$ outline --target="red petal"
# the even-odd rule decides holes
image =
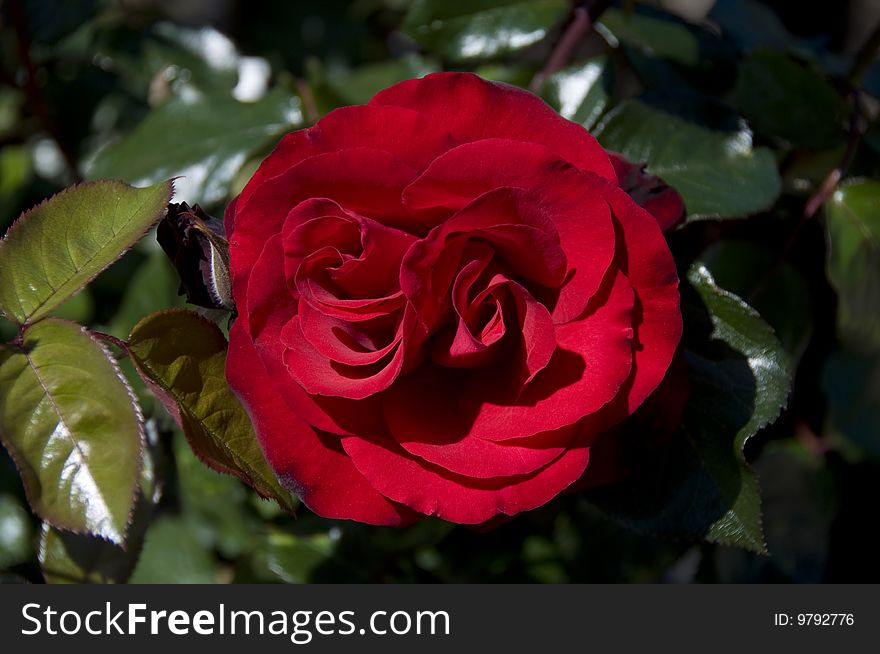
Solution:
[[[245,202],[256,189],[269,179],[281,174],[301,161],[315,155],[347,148],[363,147],[385,150],[417,170],[421,170],[439,154],[457,144],[450,134],[439,127],[430,118],[415,111],[401,107],[373,105],[360,105],[337,109],[327,114],[311,128],[293,132],[285,136],[260,166],[242,192],[241,197]]]
[[[595,139],[582,127],[563,118],[537,96],[513,86],[487,81],[469,73],[435,73],[419,79],[404,81],[378,93],[371,101],[371,105],[392,105],[413,109],[430,120],[433,124],[450,133],[461,143],[491,138],[499,138],[538,143],[546,146],[562,158],[583,170],[593,172],[610,180],[616,180],[616,176],[605,152]]]
[[[342,438],[343,446],[357,468],[384,495],[420,512],[460,524],[475,524],[484,522],[498,514],[511,515],[540,506],[557,495],[581,475],[589,458],[589,448],[582,443],[573,444],[556,459],[531,475],[482,479],[461,476],[415,458],[390,439],[372,441],[356,436]]]
[[[415,210],[439,206],[448,210],[461,209],[479,195],[501,187],[517,188],[540,207],[541,213],[553,221],[568,264],[568,278],[553,308],[554,322],[561,323],[576,318],[599,287],[614,256],[615,236],[607,205],[596,191],[593,176],[581,172],[562,161],[549,149],[538,144],[494,139],[462,145],[437,158],[425,172],[404,191],[404,201]]]
[[[247,304],[241,311],[236,323],[246,324],[257,351],[276,389],[296,415],[320,430],[339,434],[352,432],[372,433],[385,430],[379,398],[357,401],[343,398],[311,396],[292,378],[283,361],[285,347],[281,339],[281,330],[295,316],[296,308],[289,295],[283,272],[283,254],[280,234],[269,240],[252,270],[247,296]]]
[[[626,192],[641,206],[656,219],[661,229],[665,232],[676,226],[684,218],[685,212],[684,201],[677,191],[659,177],[646,172],[644,163],[636,164],[632,163],[621,155],[610,151],[608,154],[616,172],[620,186]]]
[[[414,179],[417,173],[403,162],[387,152],[365,148],[354,148],[317,155],[304,160],[273,179],[273,183],[259,186],[247,198],[240,196],[235,211],[235,229],[230,238],[230,261],[233,280],[233,292],[237,302],[245,294],[250,271],[268,239],[279,232],[292,207],[307,199],[319,197],[331,198],[349,210],[368,217],[406,220],[400,201],[402,189]]]
[[[507,382],[495,369],[475,370],[459,373],[441,386],[422,387],[416,378],[404,377],[384,394],[384,409],[387,422],[395,437],[406,438],[409,434],[421,433],[428,442],[453,442],[469,436],[495,441],[523,438],[570,425],[595,412],[615,397],[631,370],[633,292],[625,276],[618,273],[595,299],[595,307],[582,319],[555,328],[558,348],[549,363],[518,397],[511,397]]]
[[[606,185],[605,194],[616,220],[620,226],[624,243],[625,261],[620,262],[636,293],[636,307],[633,325],[636,334],[633,343],[633,375],[627,394],[620,396],[625,399],[626,415],[631,414],[660,383],[666,373],[681,338],[682,326],[676,266],[671,253],[656,221],[624,192],[618,188]]]
[[[258,438],[270,464],[285,487],[300,496],[305,504],[314,512],[325,517],[357,520],[371,524],[399,526],[413,521],[415,514],[408,508],[389,500],[374,489],[357,470],[348,456],[340,447],[338,438],[320,434],[298,418],[275,391],[276,381],[267,374],[247,334],[245,323],[240,319],[232,326],[227,363],[227,376],[230,385],[249,412]]]

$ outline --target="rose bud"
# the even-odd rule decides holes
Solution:
[[[612,480],[613,451],[619,440],[613,430],[645,403],[666,376],[683,328],[675,263],[657,220],[673,222],[672,210],[655,216],[626,193],[608,154],[584,128],[563,118],[532,93],[465,73],[439,73],[393,85],[364,105],[337,109],[306,129],[285,136],[226,211],[233,294],[240,315],[231,330],[226,378],[248,409],[264,452],[282,482],[318,515],[398,526],[429,515],[460,524],[482,524],[541,506],[577,482],[586,487]]]
[[[167,214],[157,227],[157,240],[177,270],[181,280],[179,295],[185,294],[189,303],[206,308],[231,310],[234,306],[230,288],[228,247],[223,223],[207,213],[197,204],[192,207],[185,202],[169,204]]]

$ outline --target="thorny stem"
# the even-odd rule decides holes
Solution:
[[[599,16],[612,4],[614,0],[587,0],[574,9],[573,16],[571,21],[551,53],[544,67],[533,76],[528,89],[535,93],[539,92],[545,81],[549,76],[566,65],[581,41],[592,29]]]
[[[24,80],[23,89],[28,101],[47,134],[55,141],[75,182],[82,181],[73,152],[67,145],[61,135],[50,113],[37,80],[37,71],[30,54],[30,40],[27,27],[23,0],[14,0],[11,4],[12,19],[16,36],[17,48],[20,60],[25,69],[26,75]]]

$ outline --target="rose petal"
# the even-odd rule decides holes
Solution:
[[[633,290],[625,276],[618,272],[595,299],[595,305],[583,319],[556,327],[557,349],[546,368],[536,376],[520,396],[511,395],[508,379],[499,376],[496,370],[472,370],[460,374],[443,387],[422,388],[407,376],[383,395],[384,414],[390,430],[398,439],[421,431],[426,442],[452,442],[471,436],[496,441],[522,438],[570,425],[595,412],[615,397],[631,371]]]
[[[277,382],[262,366],[247,333],[245,323],[239,319],[231,328],[227,367],[227,375],[230,386],[248,410],[263,451],[285,488],[296,493],[311,510],[325,517],[355,520],[371,524],[400,526],[412,522],[415,516],[411,509],[389,500],[374,489],[353,464],[350,458],[341,448],[337,437],[321,435],[295,415],[275,390]]]
[[[246,203],[255,190],[268,180],[282,174],[303,160],[316,155],[341,149],[361,147],[385,150],[415,169],[421,170],[439,154],[459,143],[428,117],[410,109],[387,105],[359,105],[336,109],[327,114],[311,128],[296,131],[285,136],[260,166],[241,193],[242,202]]]
[[[315,396],[310,395],[292,378],[283,361],[285,346],[281,339],[281,330],[294,317],[296,309],[289,295],[283,272],[283,252],[280,233],[269,240],[253,268],[247,295],[247,303],[236,322],[246,325],[258,354],[277,391],[296,415],[304,421],[320,430],[338,434],[353,432],[372,433],[385,431],[379,397],[358,401],[343,398]]]
[[[656,219],[661,229],[665,232],[676,226],[685,217],[685,207],[683,199],[678,192],[658,176],[650,174],[645,170],[646,164],[642,163],[636,164],[630,162],[620,154],[609,152],[609,156],[618,178],[621,188],[631,196],[635,202],[641,206]]]
[[[583,170],[592,172],[613,181],[617,178],[605,152],[595,139],[581,126],[566,120],[534,94],[510,85],[487,81],[469,73],[435,73],[421,78],[402,82],[380,92],[371,100],[370,105],[392,105],[413,109],[462,142],[467,142],[490,138],[501,138],[540,143],[548,147],[563,159]]]
[[[595,191],[591,176],[580,171],[563,161],[548,148],[538,144],[496,139],[490,139],[462,145],[437,158],[422,175],[404,190],[404,201],[413,209],[427,209],[440,206],[448,210],[461,209],[482,194],[501,187],[517,188],[524,195],[540,205],[541,213],[552,221],[568,264],[568,278],[551,310],[556,323],[562,323],[576,318],[599,287],[614,256],[615,236],[607,205]]]
[[[589,457],[589,448],[581,442],[574,443],[552,462],[530,475],[484,479],[478,479],[455,474],[411,456],[395,442],[388,438],[371,440],[358,436],[347,436],[342,439],[343,446],[360,472],[384,495],[424,514],[461,524],[475,524],[484,522],[497,514],[511,515],[540,506],[556,496],[579,477],[585,468]]]
[[[329,197],[351,211],[373,218],[387,217],[406,222],[406,213],[400,206],[401,191],[416,177],[416,171],[386,151],[364,148],[353,148],[317,155],[304,160],[273,179],[274,183],[258,186],[246,201],[240,198],[235,208],[235,228],[230,238],[230,262],[234,295],[237,300],[246,293],[249,273],[267,240],[281,231],[284,222],[293,207],[305,200],[316,197]]]

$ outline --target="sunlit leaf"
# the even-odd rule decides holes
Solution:
[[[581,124],[588,129],[592,129],[610,104],[614,77],[613,65],[607,57],[597,57],[586,62],[559,70],[548,77],[540,93],[563,117]]]
[[[410,6],[401,30],[422,48],[447,60],[459,62],[498,57],[518,51],[543,39],[551,29],[560,23],[571,10],[570,3],[565,0],[414,0]]]
[[[751,132],[745,123],[726,107],[714,100],[693,94],[652,94],[625,101],[613,109],[597,127],[596,134],[602,144],[609,149],[620,152],[632,162],[646,162],[649,172],[662,178],[683,196],[690,219],[707,218],[728,218],[746,216],[769,208],[781,193],[781,182],[773,152],[766,148],[753,146]]]
[[[79,326],[50,317],[27,328],[19,345],[0,347],[0,437],[16,462],[33,510],[53,526],[74,532],[94,534],[116,543],[124,542],[133,506],[143,438],[140,415],[132,394],[115,364],[101,345]]]
[[[828,241],[827,274],[838,295],[837,321],[840,335],[851,349],[858,352],[875,352],[880,350],[880,182],[872,180],[856,180],[845,184],[835,192],[831,200],[826,206],[826,221]]]
[[[290,495],[280,484],[266,461],[246,412],[227,385],[225,371],[227,342],[221,331],[213,324],[191,311],[180,309],[173,309],[150,315],[135,326],[129,340],[129,352],[141,375],[183,429],[192,448],[203,462],[218,471],[235,475],[250,485],[263,497],[276,499],[285,508],[292,509]]]
[[[157,180],[180,176],[175,183],[175,198],[191,203],[200,203],[206,206],[223,200],[229,194],[229,185],[250,153],[300,124],[302,119],[299,99],[282,89],[276,89],[257,102],[243,103],[223,94],[174,98],[152,111],[133,131],[99,152],[87,170],[90,178],[117,177],[135,184],[153,183]]]
[[[116,181],[101,181],[71,187],[25,213],[12,225],[0,243],[0,258],[3,262],[3,282],[0,286],[0,311],[21,323],[35,320],[47,314],[75,293],[122,254],[146,233],[151,226],[160,219],[171,196],[171,183],[163,182],[147,188],[133,188]]]

